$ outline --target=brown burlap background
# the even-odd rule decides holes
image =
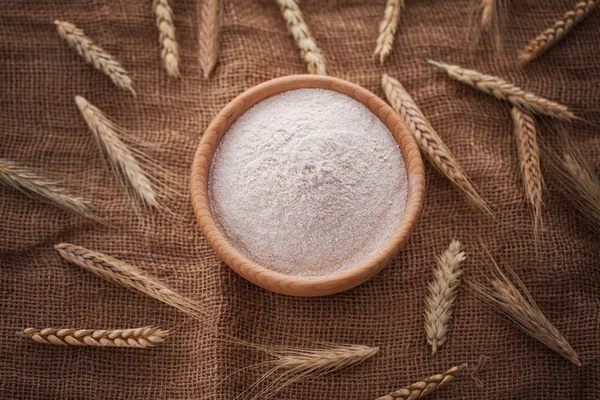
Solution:
[[[169,79],[161,65],[151,1],[121,0],[33,1],[5,0],[0,3],[0,155],[68,178],[78,191],[97,201],[100,214],[116,226],[106,229],[0,186],[0,396],[7,399],[90,398],[233,399],[265,370],[231,372],[262,360],[259,354],[214,341],[202,325],[153,300],[114,286],[63,261],[53,249],[55,243],[71,242],[121,258],[159,277],[182,293],[205,302],[221,328],[252,342],[303,344],[298,338],[382,347],[380,355],[354,369],[294,385],[278,395],[278,399],[368,399],[463,362],[475,363],[483,355],[491,358],[481,373],[482,389],[466,374],[434,398],[496,399],[594,399],[599,397],[600,251],[597,235],[585,229],[568,203],[558,194],[552,177],[547,177],[545,229],[536,248],[531,219],[522,191],[508,105],[451,81],[424,62],[429,58],[460,64],[504,76],[528,89],[571,106],[589,123],[564,124],[587,157],[598,165],[600,111],[600,12],[595,13],[549,54],[525,68],[516,68],[515,51],[574,4],[574,0],[511,1],[510,17],[503,35],[508,58],[504,59],[485,49],[473,51],[468,36],[472,4],[467,0],[408,0],[392,57],[383,68],[370,59],[385,1],[305,1],[302,9],[327,59],[329,74],[357,83],[383,96],[379,81],[383,70],[402,81],[485,196],[498,208],[498,220],[491,220],[469,207],[449,182],[427,166],[427,192],[422,217],[408,245],[389,267],[365,284],[344,293],[323,298],[292,298],[267,292],[238,277],[217,259],[198,229],[188,197],[175,198],[168,203],[182,218],[159,216],[150,229],[142,226],[96,149],[73,100],[79,93],[142,139],[160,144],[148,151],[185,183],[195,149],[205,126],[225,104],[247,88],[274,77],[306,72],[273,1],[225,0],[220,61],[211,80],[202,79],[198,60],[196,2],[173,0],[178,39],[182,50],[182,80]],[[499,263],[516,269],[544,311],[577,350],[585,366],[576,367],[521,332],[463,291],[458,298],[449,340],[436,356],[430,356],[423,329],[423,303],[435,256],[446,248],[453,236],[468,244],[467,277],[481,280],[479,240],[484,241]],[[16,337],[14,331],[30,326],[109,328],[146,325],[178,329],[167,343],[150,350],[44,347]],[[137,98],[114,87],[106,77],[88,66],[56,35],[53,19],[72,21],[122,62],[136,81]],[[554,121],[542,126],[542,134],[552,141]]]

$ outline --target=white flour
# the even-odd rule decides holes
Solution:
[[[403,217],[408,190],[406,169],[400,150],[388,129],[372,112],[356,100],[334,91],[319,89],[300,89],[286,92],[264,100],[247,111],[231,126],[222,139],[213,160],[209,182],[210,204],[216,220],[228,239],[250,259],[269,269],[296,276],[324,275],[357,265],[371,256],[387,242]]]

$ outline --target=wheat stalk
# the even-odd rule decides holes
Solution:
[[[434,280],[428,283],[429,295],[426,300],[425,311],[425,329],[427,336],[428,343],[432,346],[432,354],[436,353],[437,349],[446,342],[448,330],[449,322],[452,316],[452,310],[460,281],[460,277],[462,273],[461,264],[466,258],[464,252],[461,251],[461,244],[457,240],[453,240],[448,248],[437,260],[437,267],[434,273]]]
[[[169,333],[158,328],[148,326],[140,328],[104,330],[92,329],[50,328],[39,329],[35,328],[26,328],[21,332],[17,332],[19,336],[29,338],[38,343],[54,345],[89,346],[104,347],[120,347],[143,348],[152,347],[166,340]]]
[[[443,70],[452,78],[480,90],[501,100],[507,101],[525,110],[532,112],[566,120],[576,117],[566,106],[541,97],[526,91],[498,77],[483,74],[473,70],[466,69],[456,65],[451,65],[430,60],[429,59],[428,63]]]
[[[125,131],[118,126],[98,109],[81,96],[76,96],[75,101],[81,113],[92,133],[96,142],[119,181],[130,188],[133,194],[141,204],[148,207],[161,208],[158,199],[161,195],[158,181],[150,176],[142,165],[141,160],[153,168],[158,168],[148,156],[127,146],[120,138]]]
[[[83,30],[68,22],[56,20],[54,23],[57,27],[58,34],[66,41],[68,45],[76,51],[86,62],[105,74],[112,80],[114,84],[123,89],[128,90],[135,95],[133,87],[132,81],[127,72],[118,61],[99,46],[95,45],[85,34]]]
[[[89,250],[82,247],[63,243],[54,247],[64,259],[108,281],[134,291],[142,293],[177,309],[195,318],[205,322],[208,315],[198,303],[179,294],[162,283],[157,279],[135,267],[124,262],[101,253]]]
[[[163,61],[163,65],[170,76],[176,78],[180,78],[180,64],[179,47],[175,37],[175,29],[173,17],[173,12],[168,0],[154,0],[153,5],[154,12],[156,16],[156,24],[159,31],[159,42],[162,46],[161,57]]]
[[[309,73],[313,74],[326,75],[326,65],[325,60],[312,35],[305,21],[299,6],[295,0],[276,0],[280,7],[281,12],[287,26],[288,30],[293,37],[300,52],[301,58],[306,62]]]
[[[484,31],[489,32],[495,21],[497,17],[497,0],[481,0],[481,25]]]
[[[383,64],[388,57],[392,50],[395,37],[398,27],[400,13],[405,4],[404,0],[387,0],[386,6],[383,18],[379,26],[379,34],[375,50],[373,56],[379,56],[380,63]]]
[[[416,140],[421,152],[433,167],[445,176],[463,192],[471,203],[485,212],[492,214],[491,209],[477,192],[460,165],[438,135],[400,82],[385,73],[382,77],[382,86],[389,102],[396,111],[403,119]]]
[[[534,218],[535,230],[542,224],[543,189],[543,179],[541,171],[539,149],[537,138],[536,127],[534,118],[528,113],[515,106],[512,107],[511,114],[514,125],[514,133],[519,151],[520,167],[524,189],[528,201],[532,208]]]
[[[14,188],[31,197],[40,199],[57,206],[65,210],[91,219],[101,223],[100,219],[94,213],[89,206],[89,201],[81,197],[73,195],[64,188],[60,186],[60,183],[40,175],[32,169],[6,159],[0,158],[0,181],[5,183],[6,185]]]
[[[208,78],[214,69],[218,60],[220,35],[220,4],[219,0],[198,0],[199,32],[199,56],[200,64],[203,70],[204,78]]]
[[[455,379],[457,374],[467,367],[467,363],[462,365],[453,367],[447,371],[441,374],[437,374],[399,390],[377,399],[378,400],[415,400],[420,399],[428,395],[442,386]]]
[[[248,347],[252,347],[272,356],[273,360],[258,364],[259,366],[268,365],[273,367],[250,387],[245,393],[253,390],[265,380],[272,379],[272,381],[253,396],[252,400],[270,398],[283,389],[293,383],[312,377],[332,373],[359,364],[378,353],[379,348],[360,345],[347,345],[325,344],[320,348],[312,349],[290,348],[277,348],[251,344],[246,344]]]
[[[481,301],[490,305],[505,315],[527,334],[544,344],[576,365],[581,366],[577,354],[558,330],[545,316],[539,308],[522,282],[517,275],[511,272],[515,285],[509,279],[492,259],[492,264],[489,269],[491,274],[490,282],[492,287],[486,287],[474,282],[468,282],[469,288]]]
[[[598,0],[578,1],[573,9],[566,12],[562,18],[555,22],[553,26],[545,30],[528,44],[519,54],[519,58],[522,63],[528,62],[538,57],[543,54],[560,41],[595,8],[599,2]]]

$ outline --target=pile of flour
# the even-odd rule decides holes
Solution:
[[[407,175],[404,161],[396,142],[387,128],[372,112],[356,100],[334,91],[319,89],[297,89],[271,97],[253,106],[232,125],[221,140],[212,162],[209,184],[210,207],[216,221],[228,239],[248,258],[267,268],[290,275],[303,276],[325,275],[354,266],[370,257],[386,243],[402,220],[408,192]]]

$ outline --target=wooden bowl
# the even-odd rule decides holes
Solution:
[[[320,296],[341,292],[364,282],[380,271],[398,252],[406,243],[417,221],[424,195],[424,173],[422,159],[416,143],[403,121],[389,105],[373,93],[353,83],[337,78],[314,75],[294,75],[274,79],[249,89],[237,97],[221,110],[205,131],[196,152],[191,171],[191,193],[193,206],[197,220],[207,240],[222,260],[241,276],[266,289],[279,293],[297,296]],[[378,117],[389,129],[398,143],[405,161],[408,177],[408,194],[404,217],[387,244],[362,264],[329,275],[319,276],[292,276],[270,270],[252,261],[238,251],[226,238],[218,227],[211,213],[208,194],[209,173],[213,156],[221,138],[236,119],[258,102],[286,91],[301,88],[319,88],[331,90],[347,95],[363,104]]]

